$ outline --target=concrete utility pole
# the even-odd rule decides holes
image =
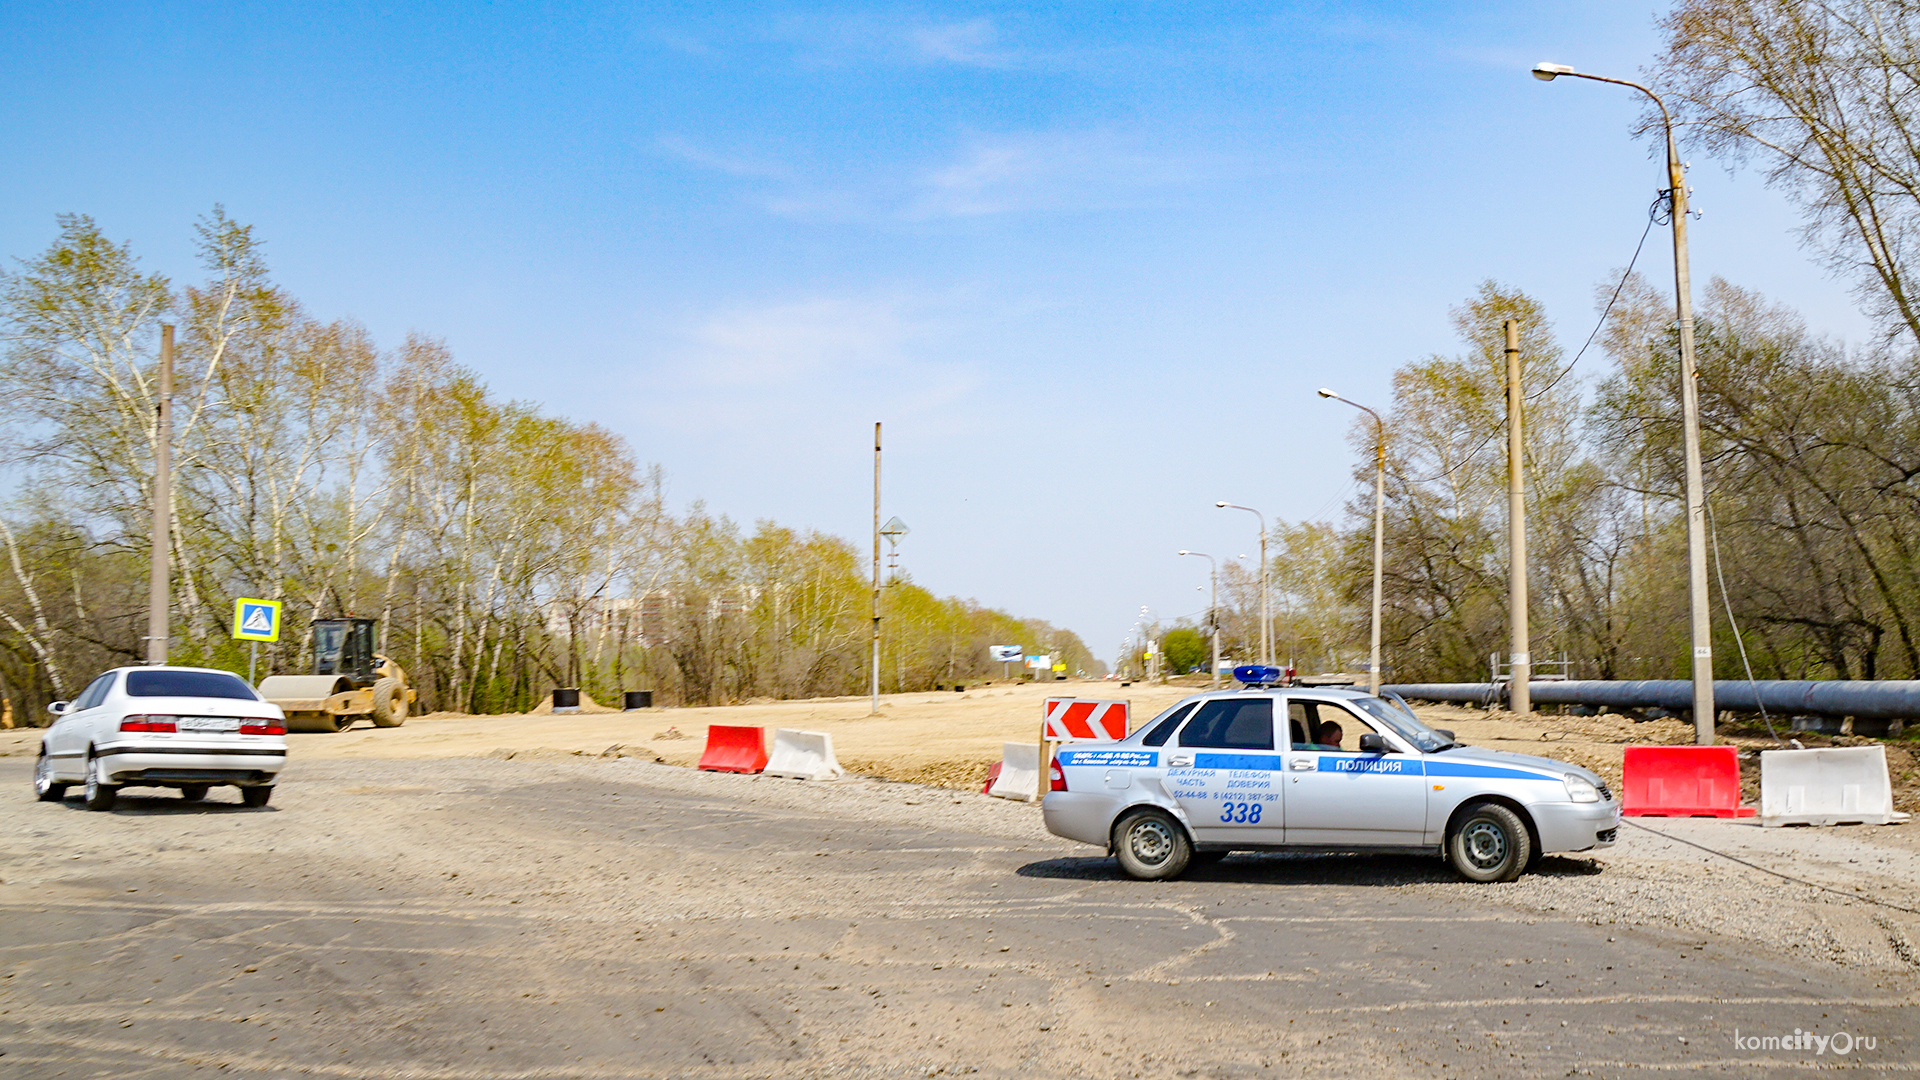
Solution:
[[[1561,75],[1628,87],[1644,94],[1659,108],[1664,126],[1675,273],[1676,319],[1680,349],[1688,557],[1688,586],[1692,656],[1693,714],[1697,745],[1713,745],[1715,718],[1711,625],[1706,562],[1706,519],[1698,405],[1687,230],[1688,196],[1683,164],[1677,152],[1671,116],[1662,99],[1646,87],[1630,81],[1579,73],[1570,66],[1542,62],[1533,68],[1535,77],[1548,82]]]
[[[1196,556],[1206,558],[1210,565],[1210,591],[1208,613],[1209,636],[1212,642],[1210,676],[1210,688],[1219,688],[1219,630],[1217,614],[1217,562],[1210,554],[1182,549],[1178,554],[1184,556]]]
[[[1381,655],[1384,560],[1384,495],[1385,445],[1384,422],[1377,412],[1368,407],[1341,396],[1327,388],[1317,390],[1320,397],[1341,401],[1365,412],[1374,420],[1376,427],[1376,460],[1374,532],[1373,543],[1374,551],[1370,659],[1370,692],[1377,695],[1381,684]]]
[[[147,638],[147,664],[164,665],[168,659],[170,636],[170,590],[171,410],[174,325],[162,324],[158,382],[150,562],[149,612]]]
[[[1254,514],[1260,523],[1260,592],[1261,614],[1261,665],[1271,666],[1273,651],[1272,644],[1267,561],[1268,531],[1263,514],[1256,509],[1223,501],[1216,501],[1216,507],[1240,509]]]
[[[1510,680],[1509,703],[1512,712],[1523,714],[1530,713],[1530,666],[1524,486],[1524,439],[1523,435],[1524,389],[1521,376],[1518,320],[1510,319],[1504,321],[1506,370],[1507,374],[1510,562]]]
[[[881,423],[876,421],[874,439],[874,476],[872,554],[872,647],[871,714],[877,715],[880,679],[881,651],[880,507],[881,503]]]

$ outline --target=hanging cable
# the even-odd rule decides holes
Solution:
[[[1622,822],[1668,840],[1687,845],[1761,872],[1795,883],[1851,899],[1877,905],[1906,913],[1920,915],[1920,910],[1888,902],[1871,896],[1849,892],[1786,874],[1738,857],[1639,823],[1623,817]]]
[[[1657,208],[1665,197],[1664,192],[1650,210],[1648,223],[1614,291],[1599,317],[1593,330],[1573,359],[1553,377],[1546,387],[1527,397],[1528,403],[1537,400],[1553,389],[1577,364],[1596,339],[1631,276],[1657,217]],[[1479,452],[1502,432],[1496,431],[1486,437],[1455,466],[1429,477],[1406,481],[1410,483],[1424,483],[1450,476],[1472,462]]]
[[[1747,651],[1734,614],[1724,578],[1722,561],[1717,539],[1717,526],[1709,501],[1703,500],[1703,507],[1706,511],[1709,535],[1714,558],[1716,576],[1731,629],[1742,660],[1744,669],[1762,719],[1770,735],[1777,744],[1784,742],[1774,729],[1758,690]]]
[[[1549,391],[1567,374],[1574,368],[1594,341],[1629,280],[1646,241],[1655,222],[1656,215],[1650,211],[1648,224],[1639,241],[1626,269],[1588,338],[1576,355],[1541,391],[1529,397],[1529,401],[1535,400]],[[1657,199],[1655,206],[1660,205]]]

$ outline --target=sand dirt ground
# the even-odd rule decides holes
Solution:
[[[1073,697],[1128,700],[1136,727],[1204,685],[1124,685],[1106,681],[1071,681],[1048,684],[1005,682],[971,687],[964,692],[923,692],[882,695],[878,717],[865,696],[622,712],[591,706],[581,713],[553,714],[543,705],[535,713],[486,716],[438,713],[412,718],[400,729],[377,729],[364,722],[343,733],[289,735],[291,754],[298,760],[442,758],[533,755],[632,757],[689,767],[699,760],[710,723],[800,729],[831,734],[840,763],[857,775],[977,791],[1006,743],[1036,740],[1046,697]],[[1693,741],[1691,725],[1672,719],[1639,722],[1617,714],[1583,717],[1539,713],[1524,715],[1446,705],[1422,705],[1416,710],[1432,725],[1453,730],[1461,740],[1474,745],[1565,760],[1594,770],[1619,789],[1623,751],[1627,745],[1683,745]],[[1898,809],[1920,812],[1920,768],[1908,749],[1888,744]],[[35,753],[38,735],[34,729],[0,730],[0,757]],[[1778,744],[1741,732],[1725,739],[1747,751]],[[1743,762],[1750,802],[1758,799],[1758,762]],[[1802,736],[1823,745],[1826,737]]]
[[[504,1080],[565,1076],[624,1078],[1027,1076],[1610,1076],[1685,1070],[1718,1076],[1795,1075],[1830,1061],[1742,1052],[1738,1031],[1837,1028],[1882,1039],[1867,1069],[1919,1072],[1920,826],[1763,829],[1754,821],[1630,819],[1616,848],[1543,860],[1536,872],[1504,886],[1466,885],[1433,856],[1238,855],[1169,883],[1126,881],[1103,851],[1047,835],[1034,806],[890,780],[974,787],[1005,741],[1034,738],[1046,695],[1126,697],[1143,721],[1192,689],[1087,682],[889,696],[875,718],[864,698],[622,713],[416,718],[399,729],[292,736],[293,761],[270,808],[247,810],[224,788],[203,804],[136,788],[111,815],[35,801],[27,787],[37,730],[0,734],[0,916],[14,932],[0,947],[0,1075],[179,1077],[210,1074]],[[1434,709],[1426,715],[1470,743],[1583,761],[1615,779],[1626,742],[1687,742],[1683,724]],[[691,770],[709,722],[829,731],[856,779],[818,783]]]
[[[1874,842],[1909,828],[1790,830],[1711,820],[1656,822],[1596,856],[1550,857],[1514,884],[1468,885],[1433,856],[1238,855],[1169,883],[1127,881],[1101,850],[1047,836],[1032,805],[865,778],[829,784],[704,772],[638,760],[535,754],[514,758],[306,759],[290,771],[271,807],[248,810],[226,789],[199,803],[138,789],[106,815],[32,799],[27,757],[0,760],[0,975],[0,1075],[23,1078],[232,1076],[350,1080],[734,1080],[918,1080],[928,1076],[1029,1077],[1387,1078],[1689,1075],[1771,1077],[1844,1064],[1893,1073],[1920,1071],[1920,917],[1906,903],[1920,882],[1920,860]],[[1878,1039],[1848,1057],[1751,1052],[1734,1036],[1800,1027]],[[1796,885],[1686,845],[1701,842],[1802,876]]]

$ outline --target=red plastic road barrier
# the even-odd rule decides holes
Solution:
[[[1001,771],[1002,762],[996,762],[990,765],[985,783],[982,789],[982,794],[986,794],[990,792]]]
[[[1625,748],[1623,780],[1623,816],[1709,817],[1728,818],[1755,816],[1756,808],[1740,805],[1740,783],[1737,748],[1730,746],[1696,746],[1662,747],[1632,746]]]
[[[1046,738],[1061,741],[1118,741],[1128,735],[1128,702],[1124,700],[1109,701],[1067,698],[1050,698],[1045,701],[1044,724]]]
[[[765,745],[764,727],[709,725],[705,751],[696,766],[701,770],[743,773],[761,773],[768,763],[769,755]]]

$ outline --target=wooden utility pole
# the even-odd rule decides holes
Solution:
[[[149,612],[146,655],[148,665],[161,665],[167,663],[170,641],[169,612],[170,606],[169,569],[171,481],[171,408],[174,325],[162,324],[157,400],[150,563]]]
[[[877,715],[880,679],[881,647],[880,511],[881,503],[881,423],[876,421],[874,439],[874,474],[872,552],[872,645],[871,714]]]
[[[1510,674],[1509,705],[1512,711],[1523,715],[1530,712],[1530,665],[1524,491],[1524,446],[1523,431],[1524,391],[1521,375],[1518,320],[1509,319],[1504,321],[1507,382],[1510,563]]]

